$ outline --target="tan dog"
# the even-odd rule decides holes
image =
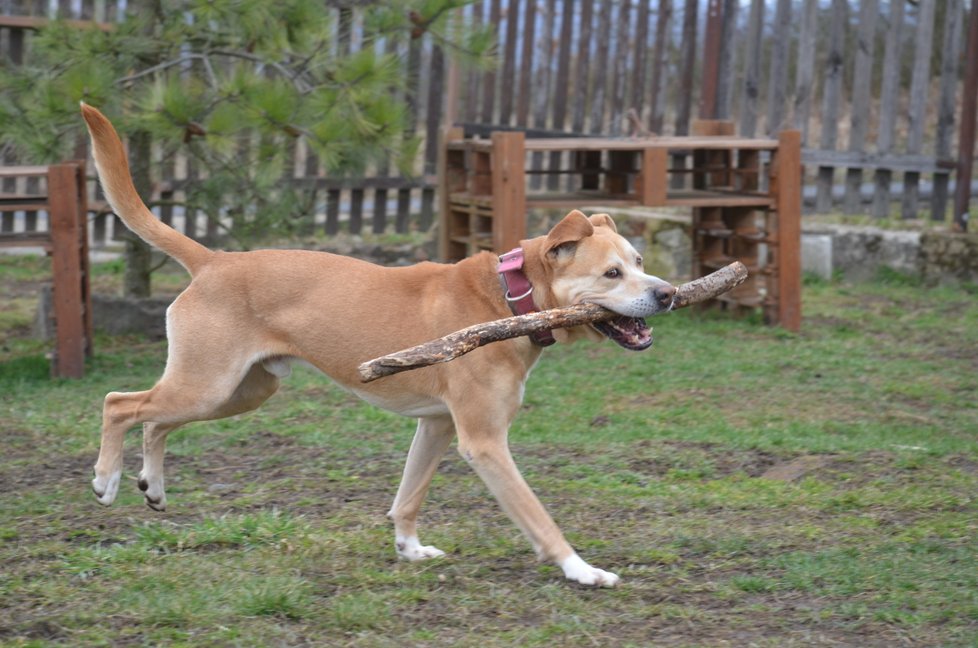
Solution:
[[[542,559],[557,562],[568,579],[587,585],[614,586],[618,576],[590,566],[577,555],[519,473],[508,449],[507,431],[521,404],[525,382],[542,349],[525,337],[489,345],[455,361],[389,377],[364,385],[358,380],[357,367],[362,362],[479,323],[512,315],[497,275],[498,257],[485,252],[452,265],[425,263],[406,268],[386,268],[328,253],[268,250],[230,253],[210,250],[157,220],[137,195],[130,178],[125,151],[110,122],[98,110],[81,105],[91,135],[97,169],[110,205],[132,231],[182,264],[193,276],[192,282],[167,310],[168,358],[163,375],[151,390],[129,393],[109,392],[104,401],[102,439],[92,487],[100,503],[108,506],[116,498],[123,466],[123,440],[127,429],[143,423],[144,464],[138,482],[150,508],[165,509],[163,469],[165,438],[170,431],[188,422],[226,417],[255,409],[276,392],[293,359],[306,361],[364,400],[394,412],[420,419],[389,517],[394,521],[397,554],[410,561],[440,556],[444,553],[417,540],[416,517],[436,467],[456,434],[459,454],[472,466]],[[558,341],[610,337],[626,348],[641,349],[652,345],[651,333],[642,318],[670,308],[675,288],[643,271],[642,260],[606,215],[586,216],[573,210],[545,236],[523,241],[524,267],[536,306],[543,309],[591,301],[623,315],[608,325],[553,331]]]

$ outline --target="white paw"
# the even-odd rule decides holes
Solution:
[[[395,544],[396,552],[400,558],[410,561],[417,561],[440,557],[446,553],[433,546],[422,546],[416,536],[410,537],[397,537]]]
[[[575,552],[561,562],[560,565],[567,579],[587,586],[606,587],[612,587],[616,586],[620,579],[616,574],[593,567],[583,560]]]
[[[162,512],[166,510],[166,499],[162,477],[155,479],[148,479],[141,471],[137,484],[140,490],[143,492],[146,504],[154,510]]]
[[[121,477],[121,469],[104,476],[97,475],[92,481],[92,487],[98,502],[102,505],[107,506],[113,503],[117,495]]]

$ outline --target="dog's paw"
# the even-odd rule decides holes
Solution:
[[[617,585],[620,579],[616,574],[593,567],[583,560],[576,553],[571,555],[560,563],[560,565],[567,579],[587,586],[602,587],[613,587]]]
[[[433,546],[425,546],[421,545],[417,537],[411,537],[400,537],[396,538],[395,546],[397,554],[400,558],[410,561],[417,561],[441,557],[446,553]]]
[[[166,498],[162,478],[156,479],[148,479],[141,473],[137,483],[139,489],[143,492],[146,504],[152,509],[156,511],[162,512],[166,510]]]
[[[92,489],[100,505],[107,506],[113,503],[117,495],[121,478],[121,470],[117,470],[106,475],[97,475],[92,481]]]

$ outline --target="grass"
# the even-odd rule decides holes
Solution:
[[[107,391],[145,388],[160,374],[166,345],[137,338],[100,339],[84,381],[50,381],[42,346],[8,330],[0,368],[0,645],[169,645],[668,646],[860,644],[978,646],[978,333],[974,287],[930,289],[892,273],[870,284],[806,281],[804,330],[797,335],[719,314],[683,312],[655,319],[656,347],[634,355],[605,344],[549,348],[532,376],[510,441],[525,475],[584,558],[623,577],[619,589],[598,591],[567,585],[556,567],[536,563],[528,546],[463,461],[450,452],[436,476],[422,516],[422,540],[448,551],[447,558],[412,565],[395,561],[387,512],[414,424],[361,403],[310,370],[298,369],[280,393],[256,413],[179,429],[168,439],[166,514],[146,509],[134,481],[140,464],[138,433],[128,439],[124,484],[113,508],[99,508],[87,486],[97,449],[101,399]],[[3,261],[0,291],[23,288],[44,269],[36,261]],[[817,459],[795,482],[763,477],[766,471],[801,457]],[[93,274],[108,285],[115,272],[110,265]]]

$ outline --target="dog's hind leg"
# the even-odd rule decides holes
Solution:
[[[395,547],[399,557],[413,561],[441,556],[445,553],[433,546],[422,546],[417,536],[416,523],[418,513],[438,464],[444,455],[454,435],[454,425],[450,416],[420,418],[417,430],[409,451],[401,482],[388,517],[395,522]]]
[[[166,505],[163,471],[166,436],[179,425],[168,425],[155,422],[143,423],[143,467],[138,478],[138,487],[143,491],[146,503],[151,508],[158,511],[165,511]],[[222,418],[256,409],[278,389],[279,383],[278,377],[265,370],[262,363],[253,365],[230,398],[207,418]]]
[[[109,506],[116,497],[122,470],[123,442],[126,431],[135,425],[146,423],[144,430],[144,465],[139,484],[152,508],[160,510],[166,505],[163,487],[163,459],[166,435],[175,428],[188,422],[222,418],[255,409],[278,389],[279,379],[264,369],[259,363],[238,369],[220,370],[212,363],[179,362],[169,363],[164,375],[152,389],[143,392],[123,393],[113,392],[106,396],[103,412],[102,441],[92,486],[99,503]]]

